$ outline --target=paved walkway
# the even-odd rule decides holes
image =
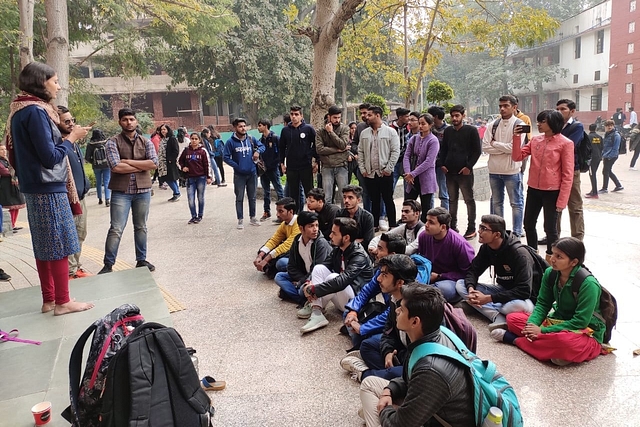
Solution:
[[[207,204],[203,222],[198,225],[187,225],[189,215],[185,191],[180,202],[168,204],[169,192],[155,189],[149,220],[149,259],[157,268],[152,277],[188,308],[171,315],[174,324],[187,343],[198,350],[201,375],[208,374],[227,381],[227,390],[210,394],[217,409],[215,426],[361,426],[356,410],[359,406],[358,385],[339,367],[339,360],[350,345],[345,337],[338,335],[340,314],[333,310],[328,311],[329,327],[301,337],[298,330],[305,322],[296,318],[294,305],[278,300],[276,286],[253,269],[252,262],[257,250],[276,229],[272,224],[236,230],[233,187],[209,187],[206,194]],[[585,200],[587,264],[598,278],[619,299],[620,317],[612,343],[618,349],[615,353],[580,365],[561,368],[538,362],[515,348],[494,342],[489,338],[485,321],[474,315],[469,318],[478,327],[480,356],[494,360],[516,389],[522,406],[527,427],[561,425],[569,427],[624,426],[638,425],[640,417],[640,358],[632,357],[632,350],[640,347],[639,320],[635,312],[640,295],[639,266],[640,247],[635,233],[639,226],[640,172],[627,171],[630,156],[623,156],[614,168],[625,187],[623,192],[604,195],[598,200]],[[0,266],[14,276],[15,287],[37,285],[29,242],[19,233],[0,244]],[[89,234],[85,243],[85,267],[97,273],[109,223],[108,209],[98,205],[95,196],[89,198]],[[124,235],[118,260],[134,264],[132,227],[129,223]],[[489,211],[488,202],[478,202],[478,218]],[[563,236],[569,234],[568,216],[564,214]],[[583,190],[588,192],[587,175],[583,174]],[[5,256],[7,247],[13,247],[13,258]],[[460,218],[467,214],[461,201]],[[262,212],[262,202],[258,200],[258,217]],[[233,173],[227,168],[228,183]],[[19,219],[26,221],[24,211]],[[95,317],[105,314],[95,311]]]

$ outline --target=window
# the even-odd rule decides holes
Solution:
[[[574,74],[573,77],[573,82],[574,84],[578,83],[578,74]]]
[[[629,111],[629,110],[631,106],[631,102],[625,102],[624,109],[624,111]]]
[[[634,43],[628,43],[628,47],[627,52],[629,54],[633,54],[634,52]]]
[[[600,78],[601,72],[599,70],[597,71],[595,71],[594,76],[594,81],[599,81],[601,77]]]
[[[633,64],[631,63],[626,65],[626,74],[632,74],[633,72]]]
[[[596,35],[596,54],[598,54],[603,53],[604,49],[604,30],[599,30]]]
[[[598,88],[595,90],[595,94],[591,96],[591,111],[601,111],[602,109],[602,88]]]
[[[630,12],[634,12],[636,9],[636,0],[632,0],[631,2],[630,0]]]
[[[625,93],[629,94],[633,93],[633,83],[626,83],[625,86]]]
[[[577,37],[574,41],[574,58],[577,59],[581,57],[581,37]]]
[[[634,22],[630,22],[628,26],[628,32],[630,33],[634,33],[635,31],[635,20]]]
[[[580,90],[576,90],[574,96],[574,98],[576,106],[576,111],[580,111]]]

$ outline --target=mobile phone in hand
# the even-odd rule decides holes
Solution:
[[[520,126],[521,130],[521,133],[530,133],[531,131],[531,126],[529,125],[522,125]]]

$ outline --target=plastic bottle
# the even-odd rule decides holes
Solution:
[[[503,413],[501,409],[497,407],[491,407],[481,427],[502,427],[502,423]]]
[[[187,347],[187,351],[189,354],[191,358],[191,360],[198,375],[199,377],[199,362],[197,356],[195,356],[196,350],[190,347]]]

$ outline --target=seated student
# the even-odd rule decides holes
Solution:
[[[317,213],[320,230],[325,239],[330,239],[330,235],[333,223],[337,213],[340,209],[340,207],[334,204],[326,203],[324,190],[321,188],[312,188],[307,194],[306,204],[309,211],[313,211]]]
[[[318,216],[315,212],[304,211],[297,215],[297,224],[299,228],[300,234],[296,235],[288,255],[287,272],[277,272],[274,281],[281,288],[279,294],[280,298],[293,301],[301,305],[305,303],[306,299],[302,294],[301,289],[303,284],[309,279],[311,272],[316,265],[323,264],[331,254],[332,248],[319,231]]]
[[[336,218],[341,217],[353,218],[358,223],[359,231],[355,241],[361,243],[364,248],[368,248],[370,242],[374,236],[374,221],[371,213],[359,207],[359,204],[362,200],[362,187],[355,185],[348,185],[343,188],[343,200],[344,208],[340,209],[336,214]]]
[[[543,276],[540,290],[534,310],[531,315],[524,313],[512,313],[507,315],[508,331],[497,329],[491,332],[491,336],[496,340],[515,345],[540,361],[550,361],[555,364],[563,366],[572,362],[579,363],[593,359],[603,352],[602,347],[606,326],[602,319],[599,307],[601,288],[596,278],[589,275],[581,285],[577,295],[573,295],[572,284],[577,272],[582,269],[586,251],[583,242],[573,237],[563,237],[552,244],[551,267],[547,269]]]
[[[358,314],[366,304],[377,296],[381,291],[378,279],[381,270],[379,266],[375,271],[371,280],[365,285],[354,299],[347,303],[346,307],[349,311],[346,314],[344,322],[351,337],[355,349],[358,349],[362,340],[371,336],[382,333],[389,311],[389,308],[361,325],[358,321]],[[403,237],[389,233],[383,233],[378,240],[378,246],[375,252],[376,262],[390,254],[404,254],[406,250],[406,243]],[[383,297],[388,307],[389,297],[389,293],[383,293]]]
[[[339,311],[344,312],[346,303],[356,295],[365,283],[369,281],[373,274],[371,263],[368,255],[362,246],[355,241],[358,231],[358,226],[355,220],[348,218],[335,218],[331,234],[331,242],[334,248],[330,256],[323,265],[317,265],[313,268],[310,281],[306,282],[303,288],[303,294],[309,302],[297,312],[298,318],[309,318],[308,322],[301,328],[301,333],[307,333],[328,325],[328,321],[322,312],[330,300]]]
[[[402,205],[401,218],[402,223],[390,230],[387,234],[392,235],[400,235],[406,240],[406,254],[411,255],[417,252],[418,248],[418,237],[424,230],[424,223],[420,220],[421,210],[421,206],[420,202],[409,199],[404,201]],[[380,237],[374,237],[369,244],[368,249],[369,253],[374,254]]]
[[[533,259],[527,248],[522,245],[519,237],[506,230],[505,220],[497,215],[483,215],[479,228],[479,242],[481,246],[477,255],[473,260],[465,278],[458,281],[456,287],[457,293],[482,314],[494,323],[489,324],[489,331],[498,328],[506,329],[506,315],[513,312],[524,312],[531,313],[534,305],[530,299],[532,289],[538,289],[533,284]],[[489,267],[493,267],[493,275],[497,283],[493,285],[479,284],[478,279]]]
[[[462,235],[450,229],[451,215],[447,210],[441,207],[437,207],[427,211],[427,221],[424,232],[419,237],[418,253],[431,261],[432,269],[430,284],[440,289],[448,302],[455,303],[461,299],[456,290],[456,282],[465,277],[474,257],[474,249]]]
[[[475,426],[474,401],[474,384],[468,373],[467,368],[451,360],[436,356],[428,355],[418,360],[409,377],[405,368],[402,376],[390,381],[380,377],[370,376],[364,379],[360,388],[360,395],[366,427],[381,426],[422,426],[441,425],[443,421],[452,426]],[[420,344],[430,342],[438,343],[457,352],[456,346],[444,335],[440,332],[440,326],[443,320],[446,302],[439,290],[429,286],[413,284],[402,287],[402,300],[396,311],[396,320],[397,328],[407,335],[411,342],[408,351],[409,355]]]
[[[389,255],[379,260],[381,272],[378,277],[381,291],[391,297],[385,300],[389,308],[388,315],[382,334],[378,334],[366,339],[361,343],[360,351],[350,351],[341,361],[341,366],[352,374],[352,378],[359,381],[369,376],[381,377],[389,380],[401,376],[408,347],[411,341],[404,332],[398,329],[396,325],[396,309],[399,305],[402,297],[402,288],[414,284],[418,271],[416,265],[410,257],[405,255]],[[455,332],[470,350],[475,351],[477,342],[477,333],[465,315],[462,309],[453,307],[447,302],[442,325]],[[387,276],[381,273],[388,272]]]
[[[286,271],[288,261],[287,257],[292,244],[295,237],[300,233],[300,229],[297,224],[297,216],[295,215],[296,205],[292,198],[288,197],[284,197],[276,202],[276,214],[281,223],[271,238],[259,250],[256,258],[253,263],[258,271],[263,271],[268,277],[273,279],[277,272],[281,272]]]

